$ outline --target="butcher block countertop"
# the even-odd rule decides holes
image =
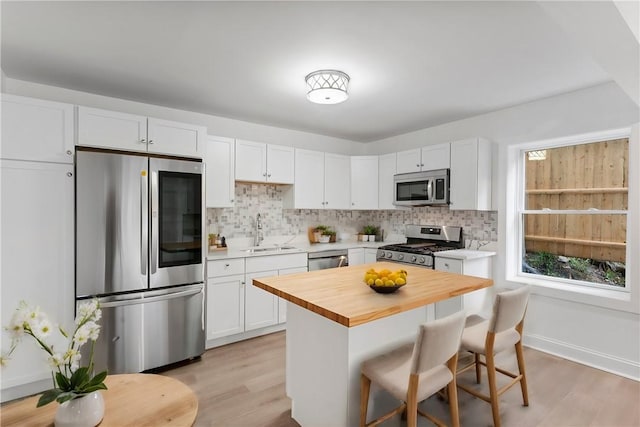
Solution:
[[[434,303],[493,285],[493,281],[489,279],[456,274],[403,264],[386,262],[376,263],[337,268],[280,276],[253,279],[253,285],[347,327],[351,327]],[[365,272],[371,267],[378,271],[385,269],[393,271],[402,269],[407,271],[407,284],[394,293],[388,294],[378,294],[363,282]]]

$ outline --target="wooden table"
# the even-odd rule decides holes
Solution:
[[[198,408],[198,401],[196,396],[190,388],[178,380],[164,376],[152,374],[122,374],[108,376],[105,382],[109,390],[102,391],[105,403],[105,415],[99,427],[150,426],[192,426],[195,420]],[[3,427],[10,426],[52,426],[56,411],[59,405],[55,402],[36,409],[36,403],[40,396],[34,396],[18,401],[9,403],[0,407],[0,423]]]
[[[491,286],[494,282],[489,279],[455,274],[398,263],[381,262],[377,263],[330,269],[290,275],[253,279],[253,285],[287,300],[286,367],[286,391],[292,402],[292,417],[304,427],[313,426],[350,427],[359,424],[359,386],[360,366],[363,360],[386,351],[402,343],[415,340],[418,325],[434,319],[433,304]],[[403,269],[408,272],[406,285],[393,294],[377,294],[363,282],[364,272],[370,268],[396,270]],[[398,404],[379,390],[372,389],[369,411],[372,419]]]

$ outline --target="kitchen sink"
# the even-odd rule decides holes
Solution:
[[[269,252],[298,249],[294,246],[267,246],[265,247],[253,247],[243,250],[243,252],[250,253],[258,253]]]

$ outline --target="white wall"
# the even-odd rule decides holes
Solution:
[[[361,154],[365,149],[362,143],[305,132],[263,125],[221,117],[142,103],[56,87],[18,80],[7,77],[3,79],[2,91],[7,93],[99,108],[206,126],[210,135],[258,141],[307,149],[347,154]]]
[[[604,300],[596,296],[578,294],[571,292],[550,292],[546,289],[536,288],[530,302],[525,330],[525,343],[530,346],[615,373],[640,380],[640,203],[640,140],[637,127],[630,141],[630,189],[629,200],[627,281],[632,293],[622,300]],[[494,262],[493,269],[496,289],[519,286],[506,278],[506,239],[511,233],[510,226],[505,214],[507,193],[514,190],[508,186],[513,167],[507,154],[508,148],[515,144],[631,126],[640,121],[640,110],[614,82],[594,87],[419,131],[375,142],[369,145],[370,153],[383,153],[476,136],[481,136],[498,143],[498,156],[497,167],[494,171],[499,223],[498,235],[500,248]]]

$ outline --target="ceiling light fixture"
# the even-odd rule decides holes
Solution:
[[[308,74],[305,78],[307,86],[307,97],[309,101],[320,104],[336,104],[345,101],[348,97],[348,85],[350,78],[346,73],[335,70],[320,70]]]

